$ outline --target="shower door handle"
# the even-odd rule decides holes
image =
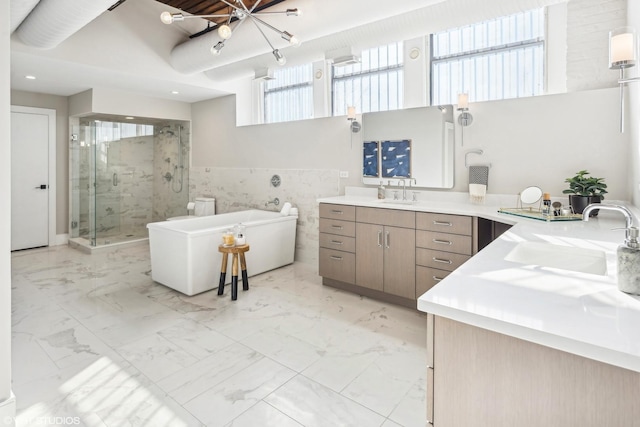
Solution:
[[[113,186],[117,186],[118,184],[118,177],[117,173],[114,172],[112,178]]]

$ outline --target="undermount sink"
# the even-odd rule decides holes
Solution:
[[[383,203],[395,204],[412,205],[417,203],[417,201],[407,200],[403,200],[385,199],[381,199],[380,202]]]
[[[592,249],[564,246],[541,242],[520,242],[505,258],[505,260],[524,264],[541,266],[578,272],[602,275],[607,275],[606,256],[604,251]]]

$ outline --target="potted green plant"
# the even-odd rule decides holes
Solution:
[[[565,182],[569,184],[569,188],[562,191],[565,194],[569,194],[569,202],[575,213],[581,214],[586,206],[592,203],[600,203],[604,198],[604,196],[607,192],[607,186],[604,182],[604,178],[598,178],[590,176],[588,170],[581,170],[573,177],[565,179]],[[589,216],[597,216],[599,210],[594,210]]]

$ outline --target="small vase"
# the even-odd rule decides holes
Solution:
[[[569,195],[569,203],[572,208],[574,213],[578,214],[582,214],[584,210],[589,204],[596,203],[601,203],[601,196],[587,196],[573,195]],[[599,210],[593,210],[589,215],[589,217],[594,217],[598,215]]]

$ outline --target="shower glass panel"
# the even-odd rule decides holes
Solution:
[[[109,120],[84,117],[71,126],[72,137],[70,147],[71,176],[70,181],[70,236],[74,242],[92,247],[118,244],[148,238],[146,223],[164,220],[172,216],[185,215],[188,196],[190,129],[188,122],[172,122],[158,121],[152,124],[120,122],[109,116]]]

